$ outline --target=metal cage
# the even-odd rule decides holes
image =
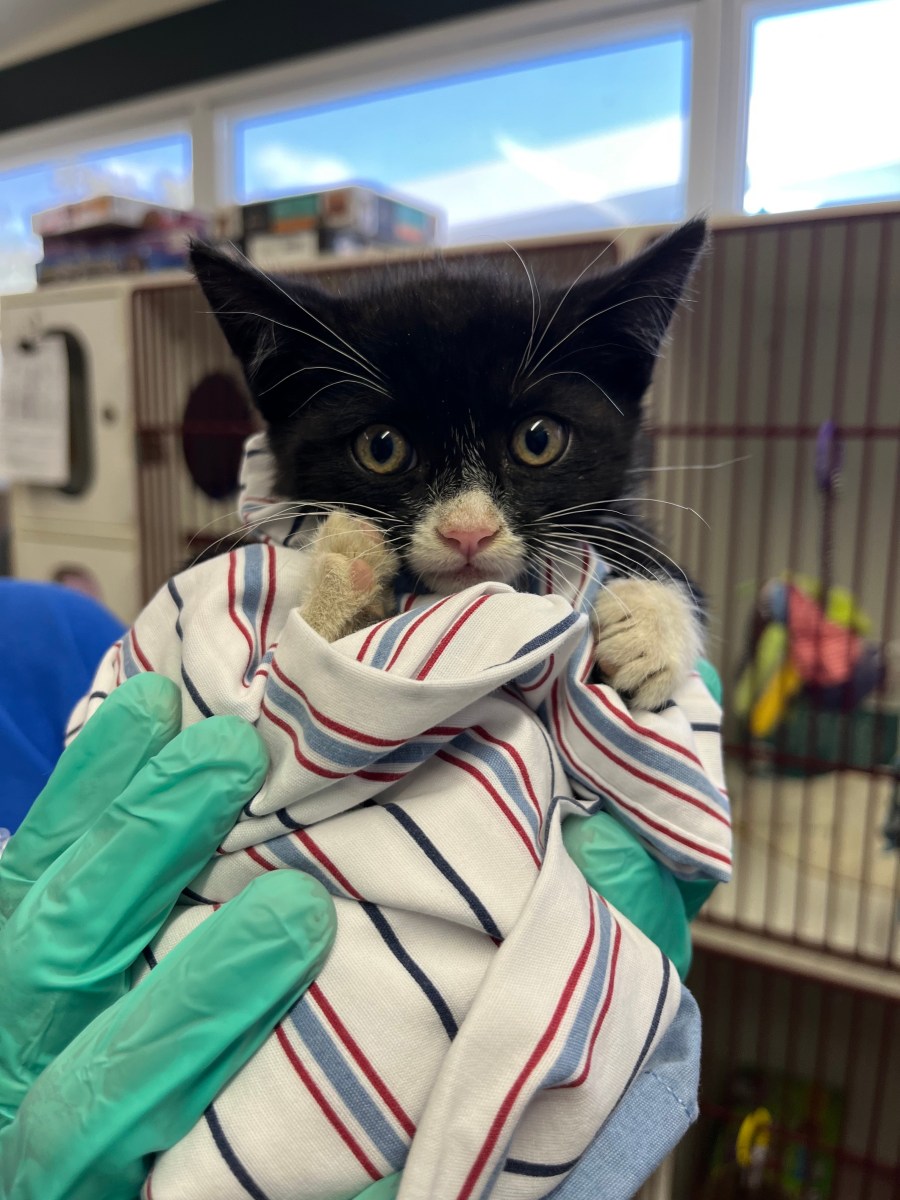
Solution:
[[[737,678],[756,595],[766,579],[807,576],[847,587],[871,619],[871,633],[889,661],[880,687],[850,712],[804,711],[803,720],[767,739],[753,738],[726,708],[728,779],[735,817],[735,883],[713,896],[705,920],[886,968],[900,966],[900,855],[883,850],[881,833],[897,783],[897,716],[900,706],[895,654],[900,631],[900,302],[900,213],[793,220],[720,231],[696,286],[696,303],[683,315],[655,391],[656,495],[681,507],[659,506],[672,550],[708,591],[713,619],[711,652],[730,690]],[[829,421],[842,458],[835,495],[829,497],[816,484],[817,439]]]

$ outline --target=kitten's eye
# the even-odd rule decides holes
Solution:
[[[364,468],[372,472],[384,475],[398,473],[413,465],[414,455],[412,448],[403,434],[395,428],[387,425],[371,425],[356,437],[354,444],[354,452],[357,459]]]
[[[546,416],[532,416],[523,421],[514,431],[511,442],[511,450],[514,457],[522,464],[534,467],[549,465],[561,456],[568,443],[568,434],[564,426],[554,419]]]

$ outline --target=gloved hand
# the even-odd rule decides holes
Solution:
[[[1,1200],[135,1200],[153,1155],[183,1137],[235,1072],[246,1062],[316,975],[334,939],[335,915],[330,896],[312,879],[290,870],[259,877],[179,944],[139,986],[131,990],[131,966],[167,917],[183,888],[202,867],[265,777],[268,759],[254,729],[232,717],[214,717],[180,733],[179,689],[166,678],[147,674],[135,677],[112,694],[69,749],[0,860],[0,1191]]]
[[[570,855],[590,885],[634,924],[672,960],[680,977],[685,978],[691,962],[691,941],[689,925],[716,886],[715,882],[706,880],[686,881],[676,878],[652,857],[637,838],[609,814],[601,812],[589,818],[569,817],[563,824],[563,840]],[[722,691],[717,671],[707,660],[700,660],[696,668],[714,699],[721,705]]]
[[[263,747],[250,727],[230,718],[213,718],[181,733],[178,688],[160,676],[140,675],[115,692],[71,747],[0,863],[0,944],[0,1196],[4,1200],[134,1200],[153,1153],[178,1141],[316,975],[334,936],[334,906],[313,880],[287,870],[260,877],[172,951],[137,989],[129,991],[131,965],[266,774]],[[565,842],[590,883],[673,957],[682,974],[690,960],[689,917],[712,887],[675,882],[616,821],[602,813],[588,819],[570,818],[564,827]],[[394,1200],[402,1177],[395,1175],[372,1184],[357,1200]],[[242,986],[249,970],[256,981],[251,997]],[[122,861],[133,863],[133,874],[119,881]],[[241,1002],[224,1010],[222,997]]]
[[[608,813],[600,812],[588,818],[570,817],[563,823],[563,840],[570,855],[590,885],[635,925],[671,959],[680,977],[685,979],[691,960],[691,942],[689,922],[715,887],[712,881],[685,882],[677,879],[649,854],[637,838]]]
[[[588,818],[571,816],[562,823],[563,840],[570,855],[591,887],[602,895],[660,948],[673,962],[681,978],[685,979],[691,960],[691,942],[689,924],[716,886],[711,880],[685,881],[677,879],[653,858],[638,839],[608,813],[600,812]],[[590,1151],[576,1166],[554,1193],[556,1200],[593,1195],[599,1185]],[[398,1173],[374,1183],[358,1200],[395,1200],[403,1176]],[[705,684],[717,702],[721,703],[721,684],[715,669],[704,659],[697,665]]]

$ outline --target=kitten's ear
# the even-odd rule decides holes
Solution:
[[[190,250],[190,260],[197,279],[235,355],[240,359],[251,390],[257,391],[265,371],[265,364],[288,340],[311,356],[322,358],[323,324],[327,327],[335,301],[319,288],[310,285],[272,279],[251,264],[200,241],[193,241]]]
[[[626,400],[638,400],[648,385],[654,362],[674,313],[708,240],[705,221],[699,218],[690,221],[653,243],[640,254],[609,273],[575,285],[561,310],[567,317],[566,325],[575,330],[560,346],[556,361],[563,356],[580,355],[589,356],[602,368],[616,376]]]

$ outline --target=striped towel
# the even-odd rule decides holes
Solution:
[[[592,638],[586,614],[605,571],[586,548],[580,571],[547,575],[530,595],[488,583],[448,597],[403,596],[398,615],[329,646],[296,612],[309,562],[303,527],[256,487],[246,493],[264,540],[193,568],[168,583],[104,660],[92,689],[73,717],[76,730],[109,690],[137,671],[158,671],[181,683],[185,725],[214,713],[234,713],[255,723],[270,752],[270,777],[146,954],[148,967],[258,873],[295,868],[315,875],[334,896],[338,914],[337,943],[316,983],[184,1140],[158,1159],[143,1194],[156,1200],[332,1200],[354,1195],[373,1180],[402,1169],[401,1200],[468,1200],[543,1197],[559,1185],[597,1134],[676,1018],[682,988],[667,959],[621,915],[590,890],[564,850],[559,822],[606,807],[635,831],[659,859],[683,877],[728,877],[730,831],[718,740],[719,710],[697,676],[663,713],[629,713],[612,689],[588,682]]]

